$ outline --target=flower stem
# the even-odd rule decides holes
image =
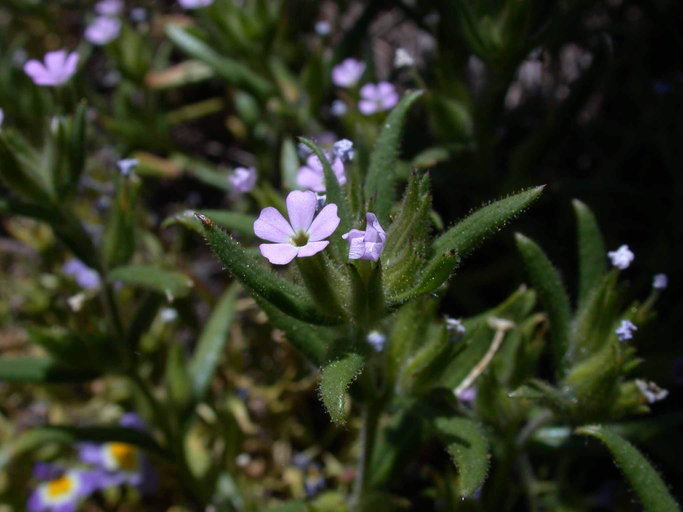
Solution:
[[[377,428],[381,412],[380,408],[377,403],[373,401],[369,401],[364,407],[363,412],[360,440],[361,451],[356,474],[352,498],[352,510],[359,512],[362,508],[362,504],[368,489],[369,471],[372,459],[377,432]]]

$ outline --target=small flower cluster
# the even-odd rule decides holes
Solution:
[[[393,84],[383,81],[375,84],[369,82],[361,87],[359,92],[360,98],[358,105],[359,111],[365,115],[371,115],[378,112],[389,110],[395,106],[398,102],[399,96]],[[347,58],[332,69],[332,80],[333,84],[341,88],[351,88],[357,85],[366,69],[366,64],[353,58]],[[346,105],[338,99],[332,106],[332,111],[334,115],[343,115],[346,111]]]
[[[140,449],[128,443],[110,442],[104,444],[83,443],[78,446],[79,461],[88,466],[87,469],[75,468],[66,469],[60,466],[44,463],[37,463],[34,469],[34,477],[41,482],[30,495],[27,505],[28,512],[75,512],[82,501],[95,492],[120,485],[128,485],[136,487],[145,494],[156,487],[157,475]],[[134,412],[123,415],[120,421],[121,426],[143,430],[144,424]]]
[[[84,34],[86,39],[92,44],[100,46],[108,44],[117,38],[120,33],[122,24],[119,16],[123,10],[123,2],[120,0],[102,0],[95,5],[95,11],[97,15],[86,29]]]

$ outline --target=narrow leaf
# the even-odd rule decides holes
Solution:
[[[242,246],[205,216],[199,216],[203,226],[204,234],[212,249],[223,264],[248,290],[260,296],[291,316],[307,322],[322,325],[334,325],[340,322],[340,318],[332,317],[320,311],[300,287],[278,277],[272,272],[265,268],[254,258],[245,251]]]
[[[210,66],[214,71],[228,82],[233,85],[247,89],[261,97],[265,97],[272,93],[272,87],[269,82],[252,71],[248,67],[233,59],[221,55],[204,42],[177,25],[170,25],[166,27],[167,36],[184,52],[194,58]]]
[[[418,276],[415,284],[411,289],[392,298],[390,307],[395,307],[419,296],[434,292],[449,279],[459,260],[458,256],[454,250],[446,252],[430,261]]]
[[[143,288],[159,292],[164,294],[170,298],[184,297],[188,294],[193,285],[192,280],[184,274],[165,270],[153,265],[136,264],[119,267],[112,270],[108,275],[110,282],[120,281],[126,284]]]
[[[658,473],[646,458],[633,445],[610,428],[598,425],[588,425],[576,429],[577,433],[594,437],[601,441],[611,451],[616,463],[638,496],[642,504],[647,512],[675,512],[681,510]]]
[[[352,352],[348,352],[332,362],[325,365],[321,371],[320,392],[323,403],[331,418],[334,423],[341,424],[345,422],[345,399],[346,391],[351,384],[360,374],[364,364],[364,357],[360,354]]]
[[[556,367],[560,373],[564,375],[569,340],[571,316],[572,314],[569,299],[559,273],[539,246],[535,242],[520,234],[516,234],[518,248],[522,256],[534,287],[537,291],[542,305],[548,314]]]
[[[381,224],[388,222],[388,216],[395,199],[396,174],[402,131],[408,111],[423,92],[418,90],[407,93],[389,115],[383,125],[375,147],[370,156],[370,161],[365,183],[365,196],[372,206],[371,210],[376,214]]]
[[[6,357],[0,358],[0,381],[27,383],[62,383],[81,382],[94,379],[99,376],[99,372],[93,369],[91,370],[70,367],[58,362],[51,358],[45,357],[27,357]]]
[[[447,449],[459,471],[460,479],[460,494],[463,498],[470,496],[479,489],[486,479],[489,464],[488,457],[488,441],[474,422],[468,419],[454,416],[446,417],[435,418],[434,426],[439,436],[446,445]]]
[[[578,291],[578,303],[583,304],[593,290],[600,282],[602,277],[607,270],[605,245],[598,225],[595,216],[585,204],[575,198],[573,205],[577,221],[578,255],[579,284]]]
[[[230,327],[233,321],[235,312],[235,302],[239,289],[238,284],[233,284],[226,290],[218,303],[214,308],[201,334],[190,365],[189,371],[193,384],[195,399],[201,400],[208,389],[213,377],[227,340]]]
[[[508,197],[490,204],[481,208],[453,226],[438,238],[433,245],[433,252],[439,254],[453,248],[462,258],[466,257],[480,242],[504,226],[521,213],[534,201],[539,197],[545,186],[538,186]]]

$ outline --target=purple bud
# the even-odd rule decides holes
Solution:
[[[348,58],[333,68],[332,73],[332,82],[339,87],[351,87],[357,84],[365,70],[366,64],[353,58]]]
[[[353,229],[347,233],[343,234],[341,237],[349,242],[349,259],[362,259],[376,261],[379,259],[383,251],[386,240],[386,234],[374,213],[368,212],[366,215],[366,230],[364,231]]]
[[[257,176],[256,169],[252,167],[246,168],[242,167],[234,168],[233,174],[230,175],[228,179],[235,192],[242,193],[250,192],[256,184]]]

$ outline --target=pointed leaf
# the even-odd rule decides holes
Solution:
[[[233,59],[221,55],[207,44],[184,29],[176,25],[167,25],[166,34],[182,51],[194,58],[207,64],[230,84],[247,89],[261,97],[265,97],[271,94],[273,89],[269,82],[252,71],[248,67]]]
[[[601,441],[610,451],[614,457],[616,463],[638,496],[642,504],[647,512],[675,512],[681,510],[660,476],[651,464],[640,452],[637,448],[610,428],[598,425],[588,425],[577,428],[576,433],[594,437]]]
[[[389,213],[395,199],[396,174],[400,145],[400,141],[406,116],[410,108],[424,92],[419,90],[407,93],[390,113],[383,125],[375,147],[370,156],[370,161],[365,183],[365,196],[372,206],[369,210],[374,212],[381,223],[387,223]]]
[[[573,205],[577,221],[578,255],[579,278],[578,297],[579,306],[586,301],[591,291],[600,283],[602,276],[607,272],[605,245],[598,225],[595,216],[585,204],[575,198]]]
[[[458,256],[454,250],[446,252],[430,261],[418,276],[415,284],[411,289],[396,296],[391,299],[390,307],[395,307],[419,296],[434,292],[449,279],[459,260]]]
[[[193,286],[192,280],[187,276],[181,273],[168,271],[153,265],[138,264],[119,267],[114,269],[107,275],[110,282],[120,281],[126,284],[143,288],[165,294],[169,298],[185,297]]]
[[[193,384],[195,399],[200,401],[207,391],[212,380],[227,341],[230,327],[233,321],[235,312],[235,302],[240,287],[235,283],[226,290],[218,303],[214,308],[201,334],[190,365],[189,371]]]
[[[553,265],[540,247],[534,242],[521,234],[517,234],[516,239],[518,248],[522,256],[534,287],[538,293],[541,304],[548,314],[555,359],[556,367],[560,374],[564,374],[567,363],[566,359],[569,342],[570,326],[572,312],[569,299],[558,271]]]
[[[97,378],[101,373],[95,369],[91,370],[71,367],[58,362],[51,358],[45,357],[27,357],[6,357],[0,358],[0,381],[10,382],[31,383],[64,383],[88,381]]]
[[[544,185],[529,189],[490,204],[481,208],[450,228],[435,241],[433,247],[433,252],[439,254],[453,248],[462,258],[466,257],[480,242],[503,227],[510,221],[520,214],[534,201],[539,197],[545,187]]]
[[[346,391],[353,381],[358,377],[364,365],[365,359],[361,354],[353,352],[348,352],[323,367],[321,371],[320,388],[320,392],[323,403],[331,418],[334,423],[341,424],[345,422],[345,399]]]
[[[273,272],[264,267],[244,250],[241,245],[212,222],[209,218],[199,215],[205,236],[211,248],[223,264],[242,284],[248,290],[258,295],[291,316],[307,322],[322,325],[337,325],[342,319],[325,314],[319,310],[301,288],[276,276]]]
[[[465,418],[441,416],[434,419],[434,426],[439,436],[446,445],[447,449],[459,471],[460,479],[459,493],[463,498],[470,496],[479,489],[486,479],[489,464],[488,457],[488,440],[481,432],[478,426],[471,420]]]

